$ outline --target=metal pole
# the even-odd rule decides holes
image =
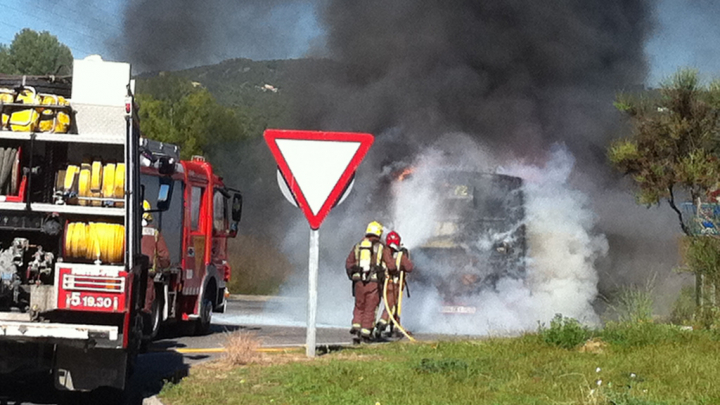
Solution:
[[[306,355],[309,357],[315,357],[316,339],[316,324],[317,302],[317,286],[319,262],[319,230],[311,230],[310,236],[309,257],[308,299],[307,314],[306,349]]]

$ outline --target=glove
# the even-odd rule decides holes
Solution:
[[[349,269],[345,269],[349,280],[357,280],[361,279],[359,274],[361,270],[358,266],[354,266]]]

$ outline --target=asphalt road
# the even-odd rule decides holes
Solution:
[[[254,333],[262,342],[263,347],[303,346],[305,342],[306,330],[301,321],[287,319],[280,313],[275,312],[279,308],[277,300],[254,297],[236,297],[229,303],[225,314],[214,314],[211,333],[205,336],[184,336],[175,328],[169,328],[153,343],[148,352],[139,356],[135,372],[126,391],[127,404],[141,404],[145,398],[151,397],[159,392],[166,381],[177,382],[186,376],[190,367],[201,362],[210,360],[221,355],[219,351],[228,333],[240,330]],[[111,394],[103,390],[87,394],[60,394],[54,390],[49,376],[32,376],[21,380],[0,380],[0,405],[63,404],[103,404]],[[320,325],[317,330],[316,342],[320,349],[324,346],[347,345],[351,344],[351,338],[346,327]],[[414,336],[420,340],[437,339],[441,336],[427,335]],[[302,301],[296,305],[305,305]]]

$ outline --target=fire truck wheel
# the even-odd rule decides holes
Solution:
[[[212,309],[213,305],[212,301],[208,299],[204,299],[201,312],[200,317],[197,321],[195,329],[195,335],[201,336],[202,335],[206,335],[210,332],[210,328],[212,316]]]
[[[156,298],[152,305],[152,310],[150,318],[150,324],[148,330],[148,336],[150,340],[155,339],[158,334],[160,327],[162,315],[163,300],[156,289]]]

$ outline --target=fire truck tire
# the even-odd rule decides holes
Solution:
[[[202,308],[200,316],[195,325],[195,336],[201,336],[209,334],[210,330],[211,323],[212,317],[213,302],[209,299],[205,298],[202,303]]]
[[[158,291],[156,288],[156,298],[153,303],[152,308],[150,323],[149,333],[150,339],[154,339],[158,335],[162,319],[162,311],[164,302],[162,296],[162,291]]]
[[[162,314],[163,302],[161,295],[156,295],[156,299],[153,301],[151,313],[146,316],[143,333],[140,352],[146,352],[152,342],[158,335],[160,328]]]

